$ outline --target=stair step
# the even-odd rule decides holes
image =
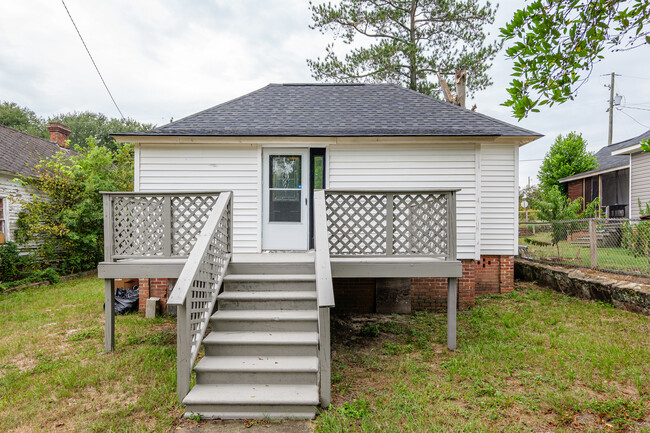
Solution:
[[[315,300],[317,296],[315,291],[242,291],[238,292],[224,292],[218,295],[218,300],[248,300],[252,301],[263,300]]]
[[[310,274],[250,274],[229,274],[224,277],[224,292],[243,291],[301,291],[310,290],[315,291],[315,274]]]
[[[308,309],[316,309],[316,290],[308,291],[281,291],[277,290],[271,291],[234,291],[224,292],[218,296],[218,301],[219,309],[230,310],[285,310]]]
[[[243,262],[239,261],[230,263],[229,268],[232,273],[236,273],[279,274],[297,274],[314,273],[314,262],[312,257],[311,261],[303,261],[293,262],[289,261],[267,262],[257,262],[259,261]]]
[[[315,407],[319,402],[318,385],[287,385],[279,384],[265,385],[243,384],[221,384],[205,385],[201,384],[193,387],[183,401],[186,408],[186,417],[197,412],[207,419],[221,418],[226,419],[233,419],[294,418],[309,419],[315,416]]]
[[[215,331],[271,331],[280,332],[317,331],[318,327],[318,312],[314,309],[309,310],[219,310],[211,316],[211,328]]]
[[[242,355],[261,356],[285,355],[296,356],[317,356],[318,332],[264,332],[254,331],[250,332],[242,331],[215,331],[204,338],[205,352],[207,356],[238,356]]]
[[[225,356],[208,356],[201,359],[195,368],[198,384],[312,384],[317,384],[318,360],[317,356]]]

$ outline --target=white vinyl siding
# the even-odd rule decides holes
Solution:
[[[481,146],[481,211],[480,234],[481,255],[513,255],[516,242],[515,234],[517,205],[515,197],[519,182],[516,178],[516,156],[517,148],[513,145],[486,144]]]
[[[259,146],[255,145],[238,144],[234,145],[201,145],[184,143],[182,144],[140,144],[137,172],[139,192],[232,190],[234,195],[234,222],[233,231],[235,252],[259,252],[259,220],[261,212],[260,207]]]
[[[446,144],[364,144],[345,143],[331,145],[328,150],[328,188],[355,188],[394,189],[427,188],[443,189],[462,188],[457,197],[458,247],[458,257],[465,259],[474,259],[476,236],[476,195],[475,144],[450,143]]]
[[[630,204],[631,212],[630,214],[632,218],[637,218],[640,216],[638,200],[641,199],[641,204],[644,210],[646,203],[650,202],[650,153],[635,153],[631,155],[631,174],[630,185],[631,197]]]

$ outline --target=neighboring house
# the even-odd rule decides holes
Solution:
[[[16,224],[21,208],[18,199],[29,200],[31,193],[28,189],[13,180],[22,176],[30,176],[34,174],[32,168],[42,159],[50,157],[62,149],[68,149],[67,141],[71,131],[63,125],[56,123],[48,124],[51,142],[5,126],[0,125],[0,242],[15,241]]]
[[[574,200],[580,197],[583,198],[583,206],[597,198],[600,198],[601,207],[604,215],[611,218],[618,218],[629,217],[629,184],[630,166],[628,157],[612,154],[617,150],[629,146],[635,138],[601,148],[596,154],[598,168],[558,180],[562,183],[566,183],[568,188],[568,195],[570,200]]]
[[[104,197],[106,257],[97,272],[105,280],[106,312],[106,351],[114,349],[113,278],[140,278],[140,300],[153,296],[178,307],[177,388],[187,411],[220,418],[314,417],[314,405],[329,406],[330,372],[329,310],[367,312],[390,311],[392,301],[398,308],[392,311],[441,310],[447,305],[448,348],[455,348],[456,306],[471,308],[476,294],[513,290],[513,258],[518,249],[518,171],[519,147],[541,137],[536,133],[392,84],[272,84],[244,96],[149,131],[114,135],[118,141],[135,143],[135,193],[110,193]],[[190,390],[190,374],[203,342],[206,355],[196,364],[196,386]],[[209,320],[212,331],[204,339]],[[179,278],[175,285],[164,278]]]
[[[641,151],[640,142],[644,140],[650,140],[650,130],[639,136],[624,142],[625,145],[620,147],[612,152],[615,157],[628,159],[630,167],[630,183],[629,187],[630,207],[630,217],[635,218],[640,218],[639,200],[643,210],[650,199],[650,153]]]

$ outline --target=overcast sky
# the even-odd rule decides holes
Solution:
[[[124,115],[142,122],[163,124],[244,94],[271,83],[314,81],[304,59],[320,56],[331,38],[307,27],[311,21],[307,0],[65,0],[68,7],[98,66]],[[91,110],[115,117],[120,116],[102,85],[61,2],[57,0],[0,0],[0,100],[11,101],[30,108],[43,117],[63,112]],[[541,160],[557,135],[575,131],[581,132],[594,151],[607,144],[609,90],[603,86],[610,80],[602,74],[617,73],[616,90],[628,108],[616,110],[614,117],[614,142],[630,138],[650,129],[650,48],[644,47],[636,50],[608,55],[595,69],[589,82],[583,86],[575,100],[530,116],[519,125],[541,133],[546,137],[522,147],[519,183],[537,183],[536,173]],[[495,84],[476,95],[467,105],[477,104],[479,112],[516,124],[508,109],[500,105],[507,97],[506,88],[511,70],[509,63],[501,53],[490,72]],[[492,33],[507,22],[517,8],[526,3],[520,1],[503,0]]]

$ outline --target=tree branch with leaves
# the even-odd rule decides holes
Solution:
[[[588,80],[595,63],[603,59],[607,51],[626,51],[650,44],[650,33],[646,26],[650,21],[650,3],[646,0],[536,0],[514,14],[513,19],[500,31],[503,41],[509,43],[506,52],[507,56],[514,61],[512,80],[508,89],[510,97],[503,105],[512,107],[513,115],[520,119],[532,112],[538,112],[541,106],[560,104],[573,99],[582,85]]]

